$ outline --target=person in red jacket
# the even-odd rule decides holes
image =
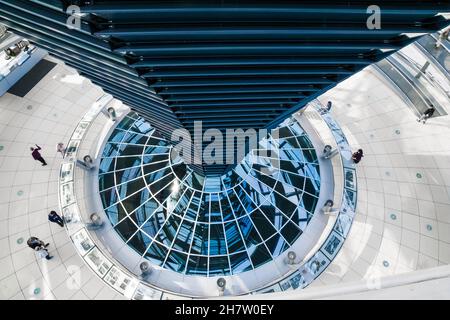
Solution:
[[[39,150],[41,150],[41,147],[36,144],[36,148],[31,147],[30,149],[32,153],[31,153],[34,160],[36,160],[42,163],[42,166],[46,166],[47,164],[46,162],[40,153]]]

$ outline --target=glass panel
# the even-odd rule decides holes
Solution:
[[[181,253],[177,251],[172,250],[167,257],[164,267],[177,272],[183,272],[185,269],[187,261],[187,254]]]
[[[118,201],[118,196],[115,188],[113,188],[108,190],[107,190],[100,193],[100,197],[102,201],[103,207],[106,208],[112,205]]]
[[[161,243],[169,247],[171,247],[171,245],[174,240],[176,234],[178,230],[181,220],[178,216],[172,215],[170,216],[169,216],[166,222],[161,230],[158,234],[156,240]]]
[[[223,256],[221,257],[211,257],[209,260],[209,276],[213,276],[226,275],[230,274],[230,270],[229,265],[228,258],[227,256]]]
[[[116,129],[117,128],[125,130],[128,130],[130,127],[135,121],[136,120],[131,118],[127,116],[117,125]]]
[[[116,165],[115,169],[117,170],[124,169],[126,168],[139,166],[141,163],[141,157],[137,157],[134,156],[130,157],[126,157],[120,158],[122,157],[116,158]]]
[[[152,215],[151,215],[149,219],[145,224],[141,226],[142,230],[147,233],[150,237],[154,238],[156,234],[165,222],[166,220],[166,213],[164,208],[160,206],[157,210],[156,209]]]
[[[223,221],[228,221],[234,218],[233,212],[231,207],[226,193],[224,192],[219,196],[221,196],[220,205],[221,205],[222,217]]]
[[[186,220],[183,220],[182,224],[179,231],[178,235],[174,243],[173,248],[184,252],[189,252],[191,242],[193,234],[194,234],[194,223]]]
[[[210,224],[210,236],[209,247],[210,245],[209,253],[211,256],[214,255],[222,255],[227,254],[227,250],[225,241],[225,237],[223,228],[223,224],[219,223],[221,224]]]
[[[127,132],[123,138],[122,141],[123,143],[134,144],[142,144],[142,145],[146,143],[148,139],[148,136],[147,136],[132,132]]]
[[[302,232],[298,228],[294,223],[290,222],[288,222],[283,228],[281,231],[281,233],[286,240],[287,241],[292,245],[295,240],[300,236]]]
[[[147,134],[151,132],[152,130],[152,128],[150,124],[142,118],[139,118],[130,128],[129,130],[132,131],[143,134]]]
[[[272,236],[276,231],[260,210],[256,210],[251,214],[251,218],[253,222],[260,234],[262,238],[266,239]]]
[[[282,226],[286,222],[285,220],[285,216],[276,208],[271,204],[270,203],[266,203],[266,204],[261,206],[260,209],[265,215],[272,224],[273,225],[274,225],[277,230],[280,230]]]
[[[234,193],[234,189],[232,189],[231,188],[230,193],[228,193],[229,197],[229,201],[233,204],[233,209],[235,217],[238,218],[248,215],[241,203],[238,199],[235,192]]]
[[[156,242],[153,242],[151,246],[149,248],[145,255],[146,258],[156,265],[161,266],[168,252],[167,248]]]
[[[142,191],[138,192],[131,196],[121,201],[123,206],[129,214],[130,213],[132,212],[148,199],[149,194],[147,189],[142,189]],[[139,225],[143,223],[142,216],[139,215],[140,213],[138,209],[135,213],[129,215],[134,220],[137,225]]]
[[[126,218],[115,227],[115,228],[121,236],[122,237],[124,241],[128,241],[128,240],[137,230],[137,226],[133,223],[131,219],[127,218]]]
[[[150,190],[152,194],[154,194],[158,193],[158,200],[162,200],[160,202],[165,200],[167,196],[169,196],[171,192],[169,189],[172,187],[168,185],[173,182],[174,176],[171,172],[170,174],[155,182],[150,185]]]
[[[128,243],[134,250],[140,254],[142,254],[147,248],[150,244],[152,240],[143,233],[139,231],[130,239]]]
[[[144,199],[140,201],[142,204],[145,200],[146,202],[137,209],[134,214],[135,218],[134,219],[136,223],[140,226],[147,221],[147,220],[155,211],[158,207],[157,201]],[[148,194],[148,192],[145,193]]]
[[[99,174],[100,174],[108,172],[113,171],[115,166],[115,158],[103,158],[101,162],[99,168]]]
[[[139,179],[136,179],[120,185],[117,187],[120,198],[124,198],[144,188],[145,186],[144,180],[141,178],[137,178]]]
[[[100,191],[111,188],[112,187],[115,185],[114,176],[114,174],[112,173],[107,173],[109,174],[104,174],[99,176],[99,189]]]
[[[210,202],[210,195],[206,193],[203,193],[201,202],[200,203],[200,209],[198,215],[198,222],[202,222],[206,223],[209,222]]]
[[[257,246],[255,250],[250,255],[254,268],[256,268],[271,260],[271,258],[270,254],[267,249],[262,243],[261,245]]]
[[[196,226],[191,249],[191,254],[200,254],[207,255],[208,253],[208,240],[209,226],[208,224],[198,223]]]
[[[285,241],[281,235],[277,233],[276,235],[275,235],[266,242],[266,244],[272,255],[273,257],[278,256],[288,248],[289,248],[289,244]]]
[[[144,148],[142,145],[138,145],[122,144],[120,150],[120,156],[126,156],[137,155],[141,156],[143,153]]]
[[[193,221],[196,221],[197,213],[199,209],[200,198],[202,194],[199,192],[195,192],[193,197],[192,198],[188,209],[186,212],[185,218],[189,219]]]
[[[110,142],[106,144],[105,147],[103,151],[102,157],[114,157],[118,155],[119,148],[120,150],[119,144]]]
[[[246,252],[240,252],[242,253],[231,254],[230,257],[230,263],[233,275],[234,274],[235,274],[247,271],[252,269],[252,266],[249,258]]]
[[[262,242],[261,238],[258,234],[253,224],[248,216],[247,216],[237,221],[239,225],[243,238],[249,251],[251,247]]]
[[[208,273],[208,259],[207,257],[197,256],[190,255],[186,272],[187,274],[196,275],[201,275],[206,276]]]
[[[136,167],[127,169],[123,170],[117,171],[115,173],[115,179],[117,182],[117,184],[121,184],[130,180],[132,180],[142,175],[141,168],[139,167]]]
[[[121,206],[112,206],[104,210],[109,219],[112,225],[116,225],[119,220],[119,208],[121,208]],[[125,214],[126,215],[122,207],[122,218]]]
[[[239,231],[237,223],[234,221],[232,221],[228,223],[225,223],[225,229],[228,248],[229,252],[231,253],[240,251],[245,250],[245,246]]]
[[[210,217],[210,221],[213,222],[221,222],[222,220],[222,216],[219,203],[217,194],[213,194],[211,197],[212,201],[211,199]]]
[[[304,193],[302,199],[303,205],[306,210],[310,212],[314,210],[318,200],[319,199],[315,197],[308,194],[309,193]],[[314,213],[313,211],[312,213]]]
[[[118,129],[114,130],[109,139],[109,141],[114,142],[118,142],[122,141],[123,137],[124,137],[126,132],[121,130],[116,130]]]
[[[257,207],[253,202],[250,197],[248,197],[244,190],[239,186],[238,186],[234,189],[237,196],[240,200],[245,209],[246,213],[250,213],[256,209]]]

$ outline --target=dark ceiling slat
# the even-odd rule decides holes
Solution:
[[[273,15],[272,19],[292,18],[299,19],[303,16],[317,15],[322,16],[337,16],[346,15],[367,16],[367,7],[374,3],[369,1],[363,2],[356,2],[342,1],[339,6],[339,0],[328,3],[300,2],[287,2],[279,1],[271,5],[255,2],[251,4],[226,1],[210,1],[206,4],[193,2],[183,6],[176,2],[146,2],[141,4],[124,1],[106,2],[96,1],[96,5],[87,5],[82,7],[82,12],[98,14],[104,16],[115,14],[121,15],[131,19],[136,16],[152,17],[156,19],[183,19],[207,18],[212,19],[223,18],[229,15],[236,18],[251,17],[267,20],[268,15]],[[387,16],[429,16],[447,10],[449,5],[444,2],[408,2],[408,8],[404,8],[405,2],[385,1],[383,5],[383,14]]]
[[[261,93],[257,94],[234,94],[228,95],[224,94],[218,95],[174,95],[173,97],[169,97],[165,98],[166,102],[194,101],[207,101],[211,102],[215,101],[234,100],[243,100],[241,101],[250,100],[258,100],[258,99],[263,101],[267,99],[297,99],[303,97],[302,95],[292,93],[270,94],[264,94]]]
[[[218,113],[226,114],[239,113],[243,113],[243,108],[230,107],[225,109],[216,108],[212,108],[206,114],[202,109],[188,108],[184,108],[180,110],[174,110],[175,114],[185,117],[195,118],[199,115],[210,114],[216,117]],[[252,114],[259,112],[271,113],[271,111],[280,112],[288,109],[288,107],[274,106],[259,106],[251,108]],[[236,114],[237,117],[240,114]]]
[[[239,101],[230,101],[208,102],[185,103],[179,102],[181,103],[174,103],[170,104],[170,108],[177,108],[190,107],[195,108],[216,107],[221,107],[236,106],[261,105],[261,106],[266,105],[270,105],[274,106],[279,105],[283,105],[287,103],[286,100],[270,100],[260,101],[243,100]]]
[[[291,56],[281,57],[266,57],[263,59],[252,57],[243,57],[227,58],[221,57],[217,58],[205,57],[197,58],[199,57],[177,57],[177,59],[170,58],[148,58],[129,64],[135,68],[146,68],[151,67],[155,68],[160,67],[187,67],[202,66],[206,67],[217,66],[265,66],[318,65],[368,65],[374,61],[366,57],[357,55],[344,57],[336,55],[332,58],[314,55],[301,55]]]
[[[176,95],[180,94],[187,95],[194,95],[215,94],[218,96],[223,94],[258,93],[267,93],[292,92],[296,92],[300,94],[303,92],[314,92],[322,90],[319,87],[310,85],[281,85],[279,86],[271,84],[273,85],[245,86],[238,86],[220,87],[204,88],[204,87],[192,89],[193,88],[176,88],[178,87],[170,88],[163,88],[158,91],[159,94],[163,96],[170,95]]]
[[[286,55],[313,52],[351,52],[370,52],[373,48],[395,50],[400,48],[402,44],[393,44],[380,41],[369,42],[369,41],[342,41],[338,43],[305,43],[300,44],[260,43],[242,44],[238,43],[222,44],[182,44],[172,45],[140,44],[124,46],[112,50],[118,54],[144,57],[149,56],[192,56],[199,55],[204,56],[213,55],[225,55],[234,56],[251,55],[258,54],[263,55],[279,54]]]
[[[187,71],[183,70],[175,71],[151,71],[142,75],[143,77],[154,78],[165,78],[188,77],[212,77],[235,76],[254,76],[277,75],[312,75],[335,74],[353,74],[352,71],[339,68],[299,68],[294,67],[289,69],[280,68],[264,69],[247,69],[249,70],[241,69],[221,69],[221,70],[210,68],[199,70],[191,70]]]
[[[404,32],[417,33],[426,33],[427,29],[423,26],[390,24],[383,23],[383,29],[369,30],[365,24],[355,24],[351,27],[343,27],[341,23],[325,29],[318,20],[317,27],[280,27],[263,25],[244,28],[234,27],[222,27],[206,26],[200,27],[168,26],[164,28],[150,25],[143,27],[127,27],[117,26],[93,33],[100,38],[105,38],[114,37],[125,42],[186,41],[219,41],[224,40],[228,41],[233,40],[277,40],[327,39],[332,40],[338,37],[344,39],[351,39],[357,36],[370,36],[375,39],[389,36],[394,37]]]
[[[297,85],[310,84],[329,84],[334,83],[334,81],[318,77],[311,77],[298,79],[296,78],[252,78],[248,79],[238,78],[230,78],[218,80],[214,79],[208,80],[164,80],[158,81],[151,85],[151,86],[155,88],[162,87],[186,87],[209,86],[234,86],[238,85],[242,86],[259,85],[292,85],[299,84]]]
[[[196,114],[194,118],[192,115],[193,114],[185,115],[181,113],[178,115],[181,120],[181,121],[194,120],[198,120],[196,121],[202,120],[202,121],[206,119],[217,119],[217,114]],[[252,110],[252,113],[253,117],[251,118],[246,117],[246,120],[264,119],[269,120],[274,115],[279,114],[280,110],[277,113],[276,108],[272,110],[261,112],[256,112]],[[237,115],[232,115],[232,113],[231,112],[227,114],[232,116],[232,118],[233,118]],[[244,112],[243,111],[242,107],[240,112]],[[229,119],[229,120],[233,120],[233,119]]]

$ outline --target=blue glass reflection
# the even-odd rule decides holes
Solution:
[[[104,148],[99,168],[99,193],[105,212],[114,228],[131,248],[153,263],[167,269],[191,275],[212,276],[234,274],[251,270],[271,261],[289,248],[303,232],[315,211],[320,190],[320,172],[316,153],[311,142],[299,124],[295,122],[276,130],[277,137],[270,136],[259,143],[261,149],[253,156],[247,155],[241,163],[222,176],[207,179],[180,161],[181,157],[170,158],[171,145],[158,134],[145,119],[131,112],[115,128]]]

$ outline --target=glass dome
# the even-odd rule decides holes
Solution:
[[[147,121],[135,113],[130,113],[114,129],[103,151],[99,172],[99,190],[104,209],[115,230],[130,247],[154,264],[183,274],[208,276],[229,275],[249,271],[273,260],[291,246],[304,231],[315,211],[320,189],[320,177],[317,156],[312,144],[305,132],[296,121],[292,121],[258,143],[260,149],[275,151],[267,156],[251,152],[233,169],[223,176],[205,177],[189,168],[179,156],[173,159],[174,147],[154,130]]]

